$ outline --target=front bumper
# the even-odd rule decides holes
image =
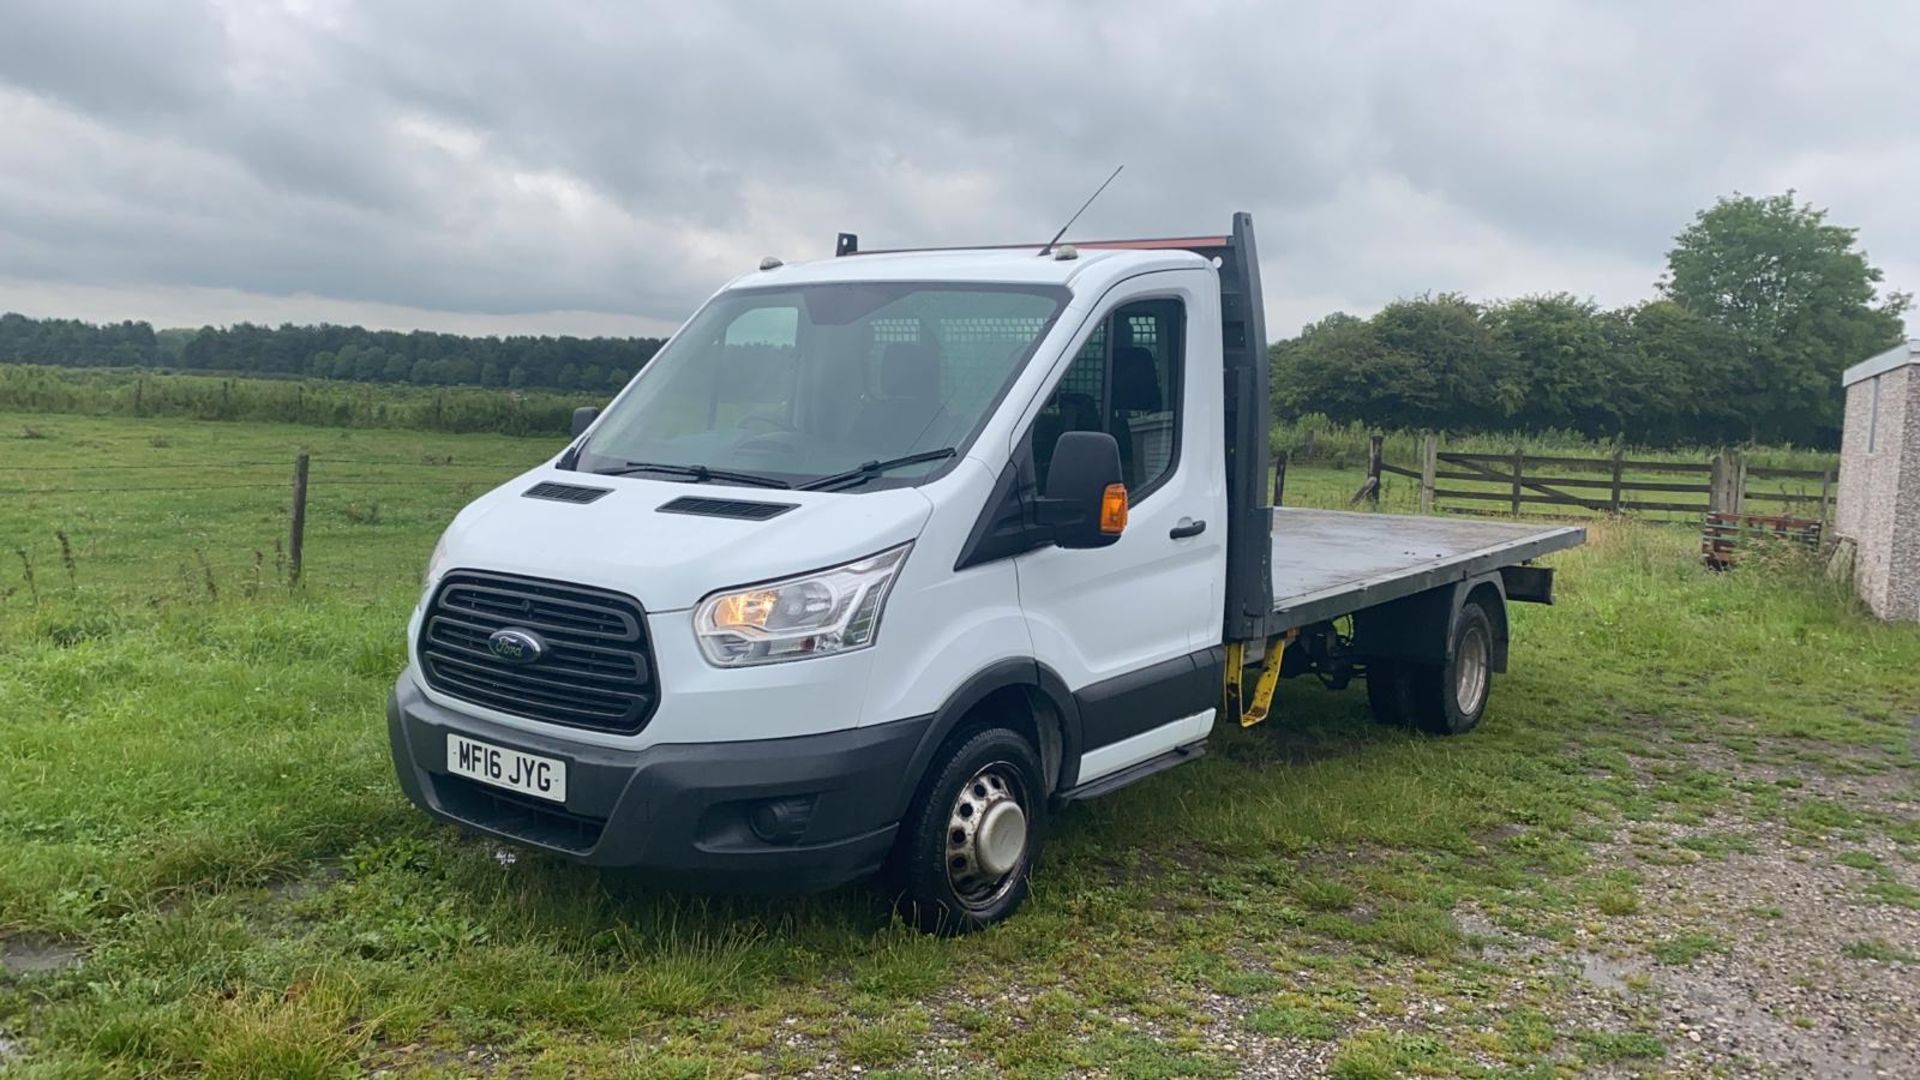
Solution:
[[[410,671],[402,675],[387,706],[389,733],[399,783],[413,802],[435,817],[509,841],[593,865],[641,869],[694,887],[777,892],[820,890],[878,870],[890,850],[910,785],[908,765],[931,723],[931,716],[814,735],[769,740],[656,745],[635,751],[588,745],[508,727],[440,707],[421,694]],[[493,744],[568,762],[568,796],[564,806],[496,789],[445,771],[447,734],[454,731]],[[766,800],[812,797],[806,829],[791,843],[770,843],[753,832],[748,815]]]

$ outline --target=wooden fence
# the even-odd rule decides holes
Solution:
[[[1761,512],[1793,513],[1823,521],[1829,518],[1837,471],[1752,467],[1736,452],[1724,451],[1705,462],[1629,459],[1621,450],[1606,458],[1526,454],[1521,448],[1506,454],[1452,452],[1442,449],[1434,435],[1424,439],[1419,467],[1412,468],[1383,461],[1380,436],[1374,436],[1369,452],[1368,477],[1354,499],[1378,502],[1382,474],[1404,476],[1418,482],[1420,512],[1451,511],[1482,513],[1499,508],[1509,513],[1583,511],[1613,514],[1644,512],[1689,514]]]

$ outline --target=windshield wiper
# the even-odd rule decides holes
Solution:
[[[716,481],[785,489],[793,486],[787,482],[773,477],[752,473],[715,469],[702,465],[689,466],[660,463],[636,462],[630,461],[619,467],[593,470],[597,475],[624,475],[641,472],[654,472],[691,478],[696,482]]]
[[[958,451],[954,446],[940,449],[912,454],[890,459],[869,461],[846,471],[825,476],[799,485],[799,490],[820,490],[863,483],[893,469],[921,463],[943,460],[957,455]]]

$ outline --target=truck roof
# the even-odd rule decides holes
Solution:
[[[1210,261],[1190,251],[1173,249],[1092,249],[1063,245],[1077,252],[1072,258],[1057,258],[1062,248],[1042,257],[1037,243],[1029,247],[953,249],[864,253],[852,258],[830,258],[790,264],[745,274],[731,282],[728,288],[844,282],[921,281],[1064,285],[1077,291],[1101,291],[1114,282],[1146,271],[1206,267]]]

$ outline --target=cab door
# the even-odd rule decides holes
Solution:
[[[1226,521],[1217,286],[1210,272],[1199,269],[1150,273],[1125,281],[1109,292],[1047,388],[1023,431],[1042,493],[1054,443],[1066,431],[1105,431],[1118,442],[1131,504],[1127,526],[1118,541],[1106,547],[1070,550],[1048,545],[1015,558],[1021,605],[1030,627],[1037,659],[1060,675],[1074,695],[1080,716],[1080,784],[1121,770],[1206,736],[1219,695]]]

